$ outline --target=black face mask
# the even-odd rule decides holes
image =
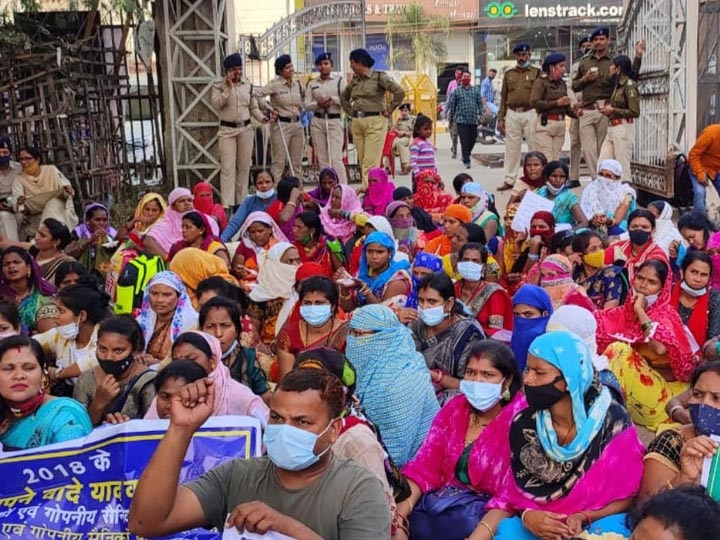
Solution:
[[[629,231],[629,237],[632,243],[638,246],[645,245],[649,240],[651,236],[650,232],[639,229]]]
[[[107,374],[115,376],[119,375],[125,372],[132,364],[135,356],[131,354],[124,359],[120,361],[106,360],[101,359],[97,357],[98,363],[102,370]]]
[[[533,386],[525,385],[524,390],[525,395],[530,408],[534,410],[547,410],[565,396],[567,392],[556,389],[555,384],[563,379],[562,375],[558,375],[552,382],[542,385]]]

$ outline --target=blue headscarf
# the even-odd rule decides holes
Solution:
[[[398,271],[411,269],[408,261],[396,261],[393,259],[395,254],[395,240],[385,233],[379,231],[375,231],[368,235],[364,241],[360,261],[358,278],[368,285],[376,297],[381,298],[384,288],[387,283]],[[379,244],[390,251],[388,268],[376,276],[371,276],[365,253],[368,245],[373,244]]]
[[[574,439],[566,446],[560,445],[552,423],[552,417],[549,410],[538,411],[536,418],[536,426],[540,442],[547,455],[557,462],[564,462],[572,460],[583,454],[603,427],[607,413],[612,401],[609,390],[602,386],[599,394],[587,410],[585,402],[586,394],[593,384],[595,377],[590,350],[580,337],[566,331],[555,331],[537,337],[531,344],[529,350],[530,354],[556,367],[561,373],[566,383],[572,402],[573,415],[577,433]]]
[[[540,287],[528,284],[521,287],[513,297],[512,302],[514,307],[520,304],[527,304],[547,314],[538,318],[530,319],[514,316],[514,325],[510,345],[515,357],[516,362],[521,373],[524,371],[527,361],[527,354],[530,345],[535,338],[545,333],[548,321],[553,312],[552,302],[547,292]]]
[[[432,386],[424,356],[416,350],[411,331],[400,323],[393,311],[378,303],[358,308],[349,323],[350,328],[374,332],[368,335],[358,336],[347,335],[346,354],[357,372],[357,394],[368,416],[379,429],[389,454],[398,465],[406,464],[415,454],[426,437],[433,419],[440,408]]]
[[[442,258],[434,254],[423,252],[419,252],[415,258],[412,267],[426,268],[435,273],[443,271]],[[412,282],[412,290],[410,295],[406,302],[406,307],[413,308],[417,308],[418,287],[419,285],[420,279],[411,274]]]

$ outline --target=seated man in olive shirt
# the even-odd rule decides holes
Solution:
[[[166,535],[199,527],[222,529],[227,526],[262,534],[271,530],[299,540],[368,540],[389,539],[391,518],[380,481],[369,472],[353,463],[334,457],[331,448],[341,432],[344,391],[339,379],[327,371],[312,369],[296,369],[282,379],[272,398],[269,424],[263,439],[269,456],[248,460],[232,459],[185,485],[178,487],[180,469],[193,434],[212,414],[215,389],[211,380],[204,379],[186,386],[173,398],[169,428],[138,483],[130,511],[130,530],[135,534],[147,537]]]

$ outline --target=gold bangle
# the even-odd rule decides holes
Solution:
[[[493,528],[486,522],[481,520],[477,525],[485,527],[486,529],[490,534],[490,539],[494,538],[495,534],[495,532]]]
[[[531,509],[527,509],[523,511],[521,515],[521,523],[523,526],[523,527],[527,528],[525,521],[526,515],[526,514],[531,511]]]

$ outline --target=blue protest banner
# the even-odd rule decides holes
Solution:
[[[136,420],[124,424],[100,427],[85,438],[26,451],[0,454],[0,537],[29,539],[86,540],[121,540],[138,538],[128,531],[128,512],[137,482],[168,426],[167,420]],[[211,417],[194,436],[183,463],[181,482],[192,480],[212,468],[231,459],[256,457],[261,453],[260,423],[254,418],[235,416]],[[220,539],[220,533],[198,529],[167,538]]]

